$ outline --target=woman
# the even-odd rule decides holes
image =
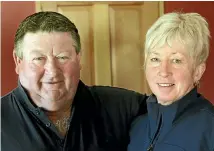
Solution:
[[[208,28],[208,24],[203,17],[196,13],[170,13],[164,15],[158,19],[148,31],[146,36],[145,51],[145,70],[148,83],[153,93],[147,100],[148,114],[140,116],[133,122],[130,134],[131,140],[127,150],[131,151],[214,151],[214,108],[210,102],[197,92],[197,87],[207,65],[205,65],[209,52],[209,41],[210,33]]]

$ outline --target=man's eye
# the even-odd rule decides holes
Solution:
[[[69,59],[69,57],[67,56],[58,56],[57,59],[64,60]]]
[[[178,64],[180,64],[182,61],[179,59],[173,59],[172,62]]]
[[[38,61],[44,60],[44,57],[35,57],[37,58],[33,58],[33,60]]]

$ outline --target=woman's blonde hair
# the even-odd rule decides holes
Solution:
[[[193,57],[196,64],[197,65],[207,61],[205,60],[207,60],[209,53],[209,42],[210,32],[208,28],[208,24],[205,18],[200,15],[201,14],[195,13],[179,13],[173,12],[175,13],[169,13],[165,14],[158,19],[151,27],[148,31],[146,35],[145,48],[145,61],[150,50],[155,49],[161,47],[166,44],[171,45],[174,40],[178,41],[184,46],[187,51],[189,51],[191,57]]]

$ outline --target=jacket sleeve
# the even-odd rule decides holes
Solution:
[[[93,86],[95,87],[91,87],[91,92],[93,93],[93,97],[100,103],[100,106],[101,114],[105,122],[105,124],[108,128],[107,129],[111,132],[109,133],[117,136],[115,137],[121,140],[129,135],[130,125],[133,120],[138,114],[142,114],[147,113],[146,102],[147,96],[136,92],[120,88],[101,86]]]
[[[144,114],[146,114],[148,112],[147,109],[146,100],[148,97],[147,95],[138,93],[137,92],[133,92],[133,95],[131,101],[127,100],[127,104],[125,105],[130,106],[130,122],[132,122],[136,117],[137,116]]]
[[[128,114],[131,118],[137,116],[137,115],[141,115],[147,113],[147,110],[146,99],[149,97],[145,94],[141,94],[137,92],[121,88],[112,87],[104,86],[93,86],[94,87],[91,87],[92,92],[96,95],[96,97],[103,107],[110,111],[117,112],[123,114],[124,116]]]

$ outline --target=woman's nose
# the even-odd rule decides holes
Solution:
[[[170,64],[166,61],[162,61],[164,62],[161,62],[159,69],[159,76],[166,77],[170,76],[172,74]]]

